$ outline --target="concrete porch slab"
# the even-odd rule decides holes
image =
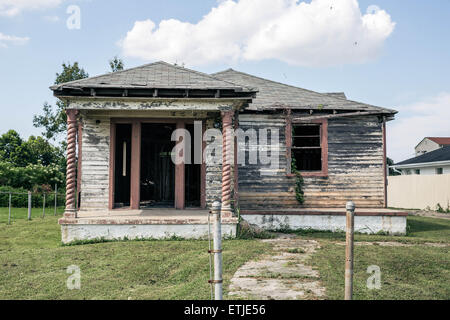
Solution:
[[[171,209],[153,209],[137,210],[117,209],[119,210],[97,211],[79,211],[76,218],[68,218],[64,217],[58,220],[61,227],[63,243],[68,243],[80,240],[87,240],[104,239],[109,240],[132,239],[164,239],[176,237],[191,239],[207,238],[209,229],[208,224],[208,210],[194,209],[179,210]],[[225,237],[235,237],[237,228],[238,219],[234,217],[222,219],[222,235]]]
[[[346,230],[346,214],[345,209],[339,208],[300,208],[298,209],[266,210],[241,210],[241,217],[252,225],[268,230],[276,230],[289,229],[293,230],[302,229],[307,229],[338,232],[342,232]],[[408,213],[403,211],[380,208],[357,208],[355,211],[355,232],[374,234],[381,232],[396,235],[402,235],[406,234],[406,222]]]

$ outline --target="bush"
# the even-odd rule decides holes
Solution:
[[[32,164],[22,167],[15,166],[8,162],[0,161],[0,185],[6,186],[10,186],[14,188],[24,188],[29,190],[39,188],[36,186],[49,185],[53,186],[57,184],[61,186],[65,184],[65,177],[61,169],[57,165],[49,166],[45,166],[40,163],[36,164]]]

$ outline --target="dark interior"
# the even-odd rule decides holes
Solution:
[[[171,158],[171,152],[175,144],[171,139],[172,132],[176,129],[174,124],[142,124],[141,155],[140,198],[140,208],[165,207],[174,208],[175,188],[175,166]]]
[[[295,125],[293,129],[292,158],[295,159],[295,164],[298,171],[319,171],[322,169],[320,135],[320,125]]]
[[[200,207],[201,205],[200,198],[201,200],[201,164],[195,164],[194,159],[194,124],[187,124],[185,128],[189,131],[191,138],[191,159],[190,164],[185,164],[185,207]]]
[[[115,163],[115,176],[114,207],[123,207],[130,206],[130,179],[131,157],[131,124],[116,124]],[[124,155],[124,150],[125,152],[125,158]]]

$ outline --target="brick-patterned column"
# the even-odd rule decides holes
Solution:
[[[73,109],[66,109],[67,119],[67,156],[66,179],[66,206],[64,216],[68,218],[76,218],[76,155],[77,133],[77,118],[76,118],[78,111]]]
[[[232,192],[232,172],[231,167],[234,160],[232,156],[233,140],[232,124],[233,112],[230,107],[226,109],[222,109],[221,116],[222,114],[222,208],[221,213],[224,218],[232,216],[231,204]]]

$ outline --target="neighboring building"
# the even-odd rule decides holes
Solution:
[[[206,236],[208,229],[208,211],[214,201],[222,201],[223,234],[235,235],[239,216],[250,223],[268,229],[287,228],[298,229],[345,230],[345,206],[347,201],[353,200],[357,206],[355,222],[356,231],[371,233],[381,231],[401,234],[406,232],[406,213],[386,209],[386,121],[394,119],[395,111],[345,99],[344,94],[323,94],[264,79],[230,69],[210,75],[162,62],[157,62],[136,68],[51,86],[55,96],[67,102],[68,128],[67,195],[65,216],[60,220],[63,242],[97,238],[161,238],[175,235],[186,238]],[[173,162],[170,157],[182,155],[172,151],[176,141],[178,146],[183,146],[189,141],[172,132],[176,129],[186,129],[201,146],[194,153],[200,161]],[[202,140],[202,134],[214,128],[227,130],[233,128],[243,130],[247,136],[236,144],[226,134],[219,138],[208,136]],[[303,178],[304,204],[297,201],[298,178],[292,166],[293,162]],[[260,158],[255,162],[249,161],[254,150],[273,160],[268,162]],[[225,163],[211,161],[208,151],[213,147]],[[234,150],[243,152],[245,163],[241,163]],[[264,138],[261,133],[263,129],[271,130]],[[76,168],[77,148],[79,160]]]
[[[392,166],[394,168],[402,173],[402,175],[429,175],[450,174],[450,146],[445,146],[438,149],[418,156],[398,163]]]
[[[415,148],[415,155],[417,156],[436,150],[445,146],[450,146],[450,137],[425,137]]]

